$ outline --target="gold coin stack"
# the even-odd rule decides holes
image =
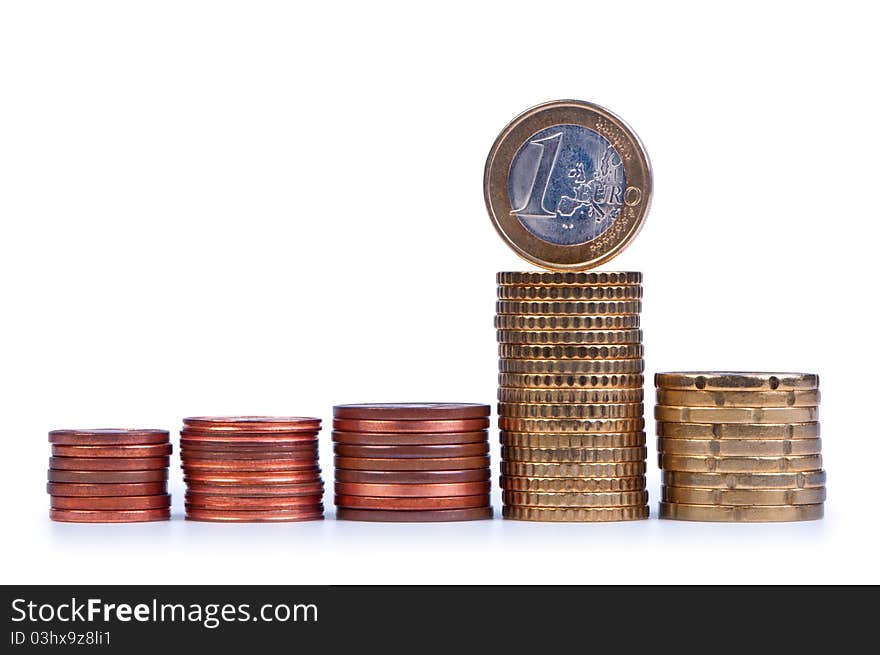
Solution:
[[[495,322],[499,344],[499,421],[502,455],[500,486],[503,491],[503,517],[518,520],[588,522],[645,519],[649,513],[645,483],[646,456],[643,408],[644,361],[640,320],[642,290],[640,272],[502,272],[497,274],[498,298]]]
[[[797,521],[820,519],[823,515],[826,475],[822,468],[820,429],[818,421],[819,380],[816,374],[778,373],[693,372],[689,373],[658,373],[655,377],[659,464],[664,474],[660,518],[696,521],[745,522]]]

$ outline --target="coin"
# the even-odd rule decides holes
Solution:
[[[788,391],[817,389],[819,385],[818,375],[803,373],[754,373],[732,372],[678,372],[674,373],[656,373],[655,378],[655,385],[664,389],[699,390],[731,390],[736,391],[751,390]]]
[[[492,507],[485,507],[466,509],[427,510],[423,511],[413,510],[364,510],[339,507],[336,511],[336,518],[340,520],[370,521],[381,522],[436,522],[492,519],[493,515]]]
[[[655,417],[658,421],[671,422],[706,423],[730,423],[769,424],[802,423],[817,421],[818,416],[818,407],[768,407],[758,408],[678,407],[658,405],[655,408]]]
[[[185,428],[180,431],[181,438],[189,444],[196,444],[201,443],[207,445],[256,446],[269,444],[278,447],[295,446],[312,442],[317,438],[318,433],[311,431],[288,432],[276,431],[252,433],[238,432],[216,432],[189,430]]]
[[[559,432],[590,433],[613,432],[636,432],[644,430],[645,420],[640,418],[622,419],[522,419],[499,417],[498,421],[499,427],[503,430],[518,432],[553,433]]]
[[[433,420],[408,420],[404,421],[382,420],[334,419],[333,426],[335,430],[355,432],[399,433],[397,432],[415,433],[471,432],[484,429],[489,427],[489,418],[478,418],[476,419]]]
[[[170,455],[172,451],[171,443],[165,444],[108,446],[76,446],[52,444],[51,449],[52,456],[92,458],[108,458],[112,457],[127,458],[147,457],[148,458],[166,456]]]
[[[345,457],[386,458],[431,458],[454,457],[469,457],[489,454],[489,444],[485,441],[480,443],[452,445],[418,445],[412,446],[400,445],[382,446],[338,444],[334,444],[334,454]]]
[[[607,492],[591,492],[587,493],[569,492],[532,492],[504,491],[502,495],[503,501],[506,505],[524,507],[551,507],[558,508],[581,507],[619,507],[645,505],[648,501],[648,493],[643,491]]]
[[[197,450],[190,447],[184,447],[181,452],[181,459],[185,462],[192,459],[203,460],[234,461],[243,461],[248,460],[256,462],[268,460],[303,459],[313,459],[317,457],[317,449],[314,445],[304,450],[277,450],[238,452],[226,452],[210,450]]]
[[[171,459],[167,457],[105,458],[61,457],[51,457],[49,463],[50,469],[63,470],[92,471],[117,471],[167,469]]]
[[[549,462],[568,463],[576,462],[591,463],[624,462],[644,460],[647,456],[647,449],[643,447],[617,448],[530,448],[503,446],[501,452],[502,458],[507,461],[513,461],[539,463]]]
[[[502,510],[504,518],[516,520],[554,522],[598,522],[636,520],[647,519],[649,515],[649,509],[646,505],[606,508],[550,508],[526,507],[506,505]]]
[[[501,431],[500,436],[501,445],[531,448],[610,448],[643,447],[646,442],[645,432],[575,434],[571,433],[555,434],[526,433]]]
[[[258,523],[263,522],[285,522],[319,520],[323,519],[323,507],[319,505],[311,508],[260,510],[243,510],[211,509],[186,506],[186,519],[198,521],[231,523],[246,522]]]
[[[479,419],[490,415],[490,405],[467,403],[377,403],[375,404],[351,404],[333,406],[334,418],[345,419],[392,420],[421,420],[432,419],[436,420],[463,419]]]
[[[167,493],[167,480],[154,482],[140,483],[101,483],[97,484],[79,483],[59,483],[51,482],[47,483],[47,491],[50,495],[83,497],[92,496],[126,496],[159,495]]]
[[[335,483],[335,494],[349,496],[398,497],[445,497],[483,495],[490,493],[490,482],[475,482],[436,484],[366,484],[339,482]]]
[[[795,424],[726,424],[722,423],[708,424],[665,422],[657,422],[657,433],[659,437],[694,439],[757,439],[761,440],[778,439],[810,439],[820,437],[820,426],[818,422],[814,422]]]
[[[171,496],[167,493],[157,495],[120,496],[112,497],[74,497],[52,496],[50,501],[52,509],[95,510],[139,510],[168,508],[171,504]]]
[[[824,513],[824,504],[779,506],[711,506],[660,502],[659,507],[659,515],[661,519],[672,519],[694,521],[721,522],[774,522],[816,520],[822,518]]]
[[[322,505],[323,494],[287,496],[257,497],[250,496],[244,497],[225,495],[216,495],[187,491],[185,498],[187,508],[194,508],[242,510],[268,510],[298,508],[308,509],[313,511]]]
[[[494,320],[495,329],[537,331],[543,330],[554,331],[587,331],[632,329],[640,327],[640,316],[636,314],[604,315],[529,315],[497,314]]]
[[[501,461],[501,473],[506,476],[517,477],[560,478],[590,478],[631,477],[644,475],[646,471],[646,463],[642,461],[636,461],[612,463],[539,463],[508,461]]]
[[[215,484],[205,483],[189,480],[187,484],[187,492],[215,495],[228,495],[254,497],[316,495],[322,495],[324,487],[319,477],[315,476],[314,481],[290,484],[249,485],[241,484]]]
[[[164,430],[150,429],[96,429],[92,430],[56,430],[50,431],[48,437],[50,443],[62,445],[141,445],[167,443],[169,439],[169,432]]]
[[[760,440],[756,439],[738,440],[729,439],[713,440],[704,439],[700,440],[672,439],[660,437],[658,441],[658,451],[673,455],[752,456],[777,456],[821,454],[821,439],[783,440],[778,439],[770,440]]]
[[[499,364],[499,371],[503,373],[580,375],[603,374],[625,374],[642,373],[646,367],[643,359],[594,360],[586,359],[560,359],[538,360],[516,359],[500,359]]]
[[[504,490],[515,491],[571,493],[575,492],[586,493],[632,491],[638,491],[646,489],[646,481],[644,476],[597,478],[544,478],[508,476],[502,475],[500,479],[500,487]]]
[[[643,417],[644,407],[641,403],[584,404],[536,404],[514,403],[499,403],[498,408],[499,416],[514,418],[633,418]]]
[[[170,509],[127,510],[123,511],[111,510],[84,510],[50,509],[50,519],[54,521],[85,523],[112,523],[157,521],[170,519]]]
[[[633,285],[629,286],[497,286],[497,299],[504,300],[528,301],[535,300],[562,300],[585,301],[618,300],[633,300],[642,298],[643,292],[641,285]]]
[[[339,469],[335,471],[335,479],[337,483],[380,484],[406,484],[423,485],[480,482],[490,480],[490,470],[485,468],[462,470],[403,471],[379,471],[347,470]]]
[[[180,441],[180,445],[187,452],[208,452],[222,454],[232,453],[257,454],[293,452],[309,450],[318,446],[319,440],[314,437],[298,439],[290,443],[276,443],[272,442],[264,443],[255,442],[249,443],[233,442],[228,440],[214,442],[198,440],[193,440],[183,437]]]
[[[339,507],[359,509],[388,510],[423,510],[466,509],[490,506],[490,500],[487,494],[478,495],[443,497],[375,497],[344,495],[336,495],[335,504]]]
[[[568,345],[544,346],[509,344],[501,343],[499,347],[499,356],[506,359],[601,359],[640,359],[643,354],[643,348],[641,344],[629,344],[602,346],[588,346]]]
[[[822,471],[791,473],[706,473],[667,471],[663,471],[663,484],[672,486],[683,487],[733,489],[794,489],[823,487],[826,482],[826,473]]]
[[[485,468],[489,467],[489,456],[483,456],[452,458],[415,459],[401,458],[386,458],[382,459],[370,458],[340,457],[336,456],[333,463],[337,469],[345,469],[371,471],[422,471],[445,470],[456,470]]]
[[[528,389],[509,387],[498,387],[498,401],[509,403],[531,403],[564,405],[569,404],[588,404],[635,403],[642,403],[644,398],[644,391],[640,388],[619,389],[611,388],[582,389]]]
[[[515,301],[501,300],[496,302],[496,314],[503,315],[628,315],[639,315],[643,304],[638,300],[616,301],[592,301],[586,302],[564,301]]]
[[[544,271],[540,272],[499,272],[496,276],[497,285],[523,285],[538,286],[542,285],[553,286],[571,285],[586,286],[601,286],[632,285],[641,284],[643,276],[641,272],[549,272]]]
[[[137,483],[162,481],[168,479],[168,468],[151,470],[136,471],[82,471],[49,469],[48,474],[48,482],[97,484],[106,483]]]
[[[321,420],[317,418],[305,417],[250,416],[211,417],[188,417],[183,419],[184,426],[213,431],[234,431],[238,430],[268,432],[277,430],[286,432],[305,431],[317,432],[321,426]]]
[[[816,471],[822,468],[822,455],[795,456],[789,457],[695,457],[660,454],[659,458],[660,468],[678,471],[732,473],[743,472],[747,473],[768,472],[791,472]]]
[[[334,442],[358,445],[448,445],[485,442],[489,436],[485,429],[480,431],[444,433],[433,434],[429,433],[368,433],[333,431],[332,438]]]
[[[820,393],[818,389],[799,391],[693,391],[659,388],[656,395],[658,404],[697,407],[808,407],[818,406],[820,401]]]
[[[188,472],[193,471],[215,471],[246,472],[269,471],[292,471],[315,468],[316,457],[298,459],[262,460],[259,459],[239,460],[209,459],[200,459],[188,458],[183,461],[181,468]]]
[[[642,331],[638,329],[623,330],[566,331],[496,330],[498,343],[515,344],[549,345],[560,344],[639,344],[642,340]]]
[[[647,156],[638,138],[622,120],[604,108],[583,101],[559,100],[533,107],[513,119],[498,136],[487,158],[484,176],[484,196],[491,219],[500,236],[521,257],[544,268],[557,270],[593,268],[617,255],[635,238],[645,220],[652,194],[652,175]]]
[[[662,501],[670,503],[681,503],[695,505],[728,506],[736,506],[801,505],[823,503],[826,497],[825,487],[805,489],[762,489],[758,490],[712,489],[704,489],[668,486],[664,486],[662,490]]]
[[[202,471],[188,470],[184,472],[184,480],[188,485],[192,482],[201,482],[215,484],[237,484],[252,485],[263,484],[267,485],[280,484],[294,484],[304,482],[308,482],[319,479],[320,470],[317,465],[307,469],[288,471],[266,472],[249,472],[235,471],[231,472],[217,471]]]
[[[536,375],[500,373],[498,377],[500,387],[564,389],[573,388],[578,390],[600,388],[640,389],[644,383],[644,376],[640,374],[600,375]]]

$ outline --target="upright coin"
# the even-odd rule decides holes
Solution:
[[[636,135],[614,114],[596,105],[580,101],[562,100],[539,105],[516,117],[499,135],[488,156],[484,177],[484,193],[487,207],[495,228],[512,249],[525,259],[547,269],[576,270],[592,268],[614,257],[632,241],[644,222],[650,203],[652,188],[652,176],[647,156]]]

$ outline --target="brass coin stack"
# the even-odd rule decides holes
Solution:
[[[496,326],[499,344],[499,423],[502,447],[501,480],[504,518],[539,521],[615,521],[645,519],[649,514],[645,481],[646,457],[643,408],[644,361],[640,320],[642,290],[640,272],[502,272],[497,275],[498,291]]]
[[[818,422],[819,380],[815,374],[785,373],[692,372],[688,373],[658,373],[655,378],[657,393],[656,410],[659,462],[664,474],[660,518],[696,521],[738,522],[800,521],[818,519],[823,516],[826,474],[822,469],[820,427]]]

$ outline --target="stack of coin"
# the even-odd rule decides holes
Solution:
[[[95,429],[91,430],[54,430],[49,433],[49,441],[52,445],[47,489],[51,499],[50,518],[55,521],[89,523],[116,523],[166,520],[170,518],[170,496],[167,489],[169,460],[172,449],[168,431],[152,429]]]
[[[642,291],[640,272],[502,272],[497,275],[498,293],[496,324],[499,345],[499,425],[501,429],[503,512],[505,518],[541,521],[616,521],[648,518],[645,484],[646,454],[643,409],[644,364],[640,316]]]
[[[455,521],[491,518],[488,429],[490,406],[478,404],[426,403],[341,405],[334,407],[334,439],[337,518],[351,520],[401,522]]]
[[[819,381],[816,374],[791,373],[690,372],[686,373],[658,373],[655,378],[657,401],[656,410],[659,462],[664,474],[660,518],[699,521],[754,522],[812,520],[823,517],[826,475],[822,468],[820,429],[818,421]]]
[[[184,419],[181,434],[181,460],[186,486],[186,518],[190,520],[224,522],[272,522],[318,520],[323,518],[323,488],[318,461],[318,436],[321,420],[316,418],[290,417],[239,416],[235,417],[194,417]]]

